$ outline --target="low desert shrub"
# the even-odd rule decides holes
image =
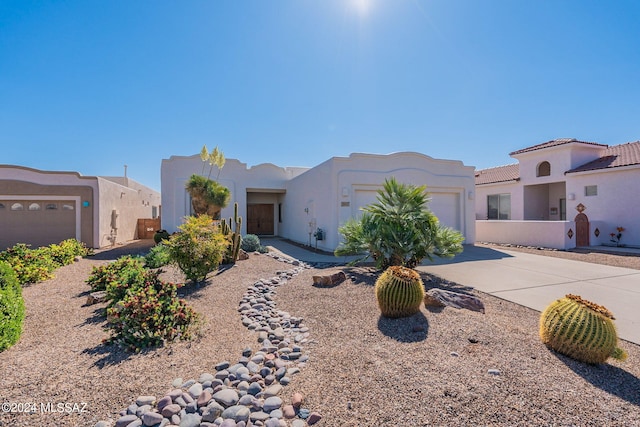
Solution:
[[[23,298],[21,293],[22,289],[14,270],[9,263],[0,260],[0,352],[12,346],[19,340],[22,330],[22,325],[25,313],[25,307]]]
[[[169,239],[170,235],[169,234],[166,230],[162,229],[156,231],[153,237],[153,239],[156,244],[160,244],[163,240],[165,240]]]
[[[191,337],[199,316],[183,299],[178,298],[177,293],[178,286],[172,283],[163,283],[158,277],[158,271],[146,270],[142,284],[134,289],[130,289],[118,304],[107,309],[109,320],[107,326],[111,331],[111,337],[106,341],[120,345],[131,351],[138,351],[146,348],[158,346],[177,339],[187,339]]]
[[[254,234],[248,234],[242,237],[241,249],[247,252],[254,252],[259,250],[261,246],[260,244],[260,240],[258,236]]]
[[[150,249],[149,253],[146,254],[144,258],[145,260],[145,266],[148,268],[158,268],[166,265],[170,263],[171,259],[169,250],[164,244],[160,243]]]
[[[67,239],[58,244],[54,244],[42,249],[48,252],[54,263],[57,267],[72,264],[77,256],[83,257],[88,255],[92,252],[83,244],[75,239]]]
[[[196,217],[188,217],[185,223],[179,226],[179,232],[171,236],[165,244],[169,250],[171,261],[175,263],[188,279],[195,282],[203,281],[209,273],[216,270],[222,261],[230,241],[220,231],[220,227],[215,224],[211,217],[204,215]]]
[[[119,300],[123,298],[127,288],[133,285],[141,282],[141,278],[145,271],[142,259],[138,257],[124,256],[111,263],[93,268],[91,274],[85,283],[91,286],[92,291],[107,291],[107,295],[108,299],[112,299]]]
[[[53,277],[53,272],[59,266],[52,258],[48,247],[44,247],[36,249],[30,249],[28,245],[22,243],[18,243],[0,254],[0,261],[6,261],[11,265],[16,274],[18,281],[21,285],[28,283],[35,283],[46,280]]]
[[[112,307],[120,301],[124,300],[129,292],[133,292],[142,286],[145,282],[148,271],[142,265],[142,261],[140,258],[124,257],[115,262],[122,262],[123,267],[117,274],[116,280],[111,281],[106,284],[106,297],[108,301],[108,307]]]

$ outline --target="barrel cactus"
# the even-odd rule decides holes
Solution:
[[[375,283],[375,292],[378,304],[383,316],[392,318],[405,317],[413,315],[420,310],[420,306],[424,298],[424,290],[423,283],[418,273],[414,270],[401,266],[391,266],[382,273]]]
[[[576,295],[569,294],[562,298],[557,300],[550,304],[541,315],[540,322],[540,336],[543,343],[554,350],[576,360],[591,364],[603,363],[610,357],[621,360],[625,360],[627,356],[624,350],[617,347],[617,334],[612,313],[604,307],[584,299]]]

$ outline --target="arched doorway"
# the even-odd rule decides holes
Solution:
[[[588,217],[584,213],[580,213],[575,217],[576,231],[576,246],[579,247],[590,246],[590,230]]]

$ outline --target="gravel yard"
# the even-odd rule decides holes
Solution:
[[[423,276],[426,286],[465,290],[483,299],[486,314],[448,308],[429,310],[424,308],[411,318],[391,320],[380,317],[372,289],[378,273],[369,267],[338,268],[306,270],[278,289],[276,300],[278,308],[305,319],[313,341],[303,346],[311,361],[281,393],[286,402],[295,391],[305,395],[305,406],[322,414],[321,426],[464,426],[468,425],[527,426],[640,426],[640,347],[623,340],[619,345],[630,354],[626,362],[613,361],[601,366],[585,365],[549,351],[538,339],[539,312],[453,284],[438,285],[438,278]],[[85,306],[89,286],[84,284],[93,266],[108,262],[123,253],[145,251],[145,242],[137,242],[117,250],[105,251],[58,270],[54,279],[23,288],[27,311],[22,338],[15,346],[0,354],[0,389],[3,402],[42,403],[86,403],[83,413],[0,413],[0,426],[93,426],[100,420],[116,421],[119,412],[141,395],[163,396],[175,378],[197,378],[222,361],[237,361],[245,347],[257,348],[256,333],[243,327],[237,306],[248,286],[290,266],[261,254],[211,275],[204,286],[189,285],[181,290],[187,300],[205,319],[197,339],[134,355],[101,343],[105,337],[103,305]],[[312,275],[329,274],[343,270],[348,280],[329,288],[312,287]],[[598,261],[640,269],[640,257],[596,254]],[[164,281],[182,282],[182,275],[173,268],[165,268]],[[573,257],[595,263],[590,254],[569,253]],[[553,252],[550,256],[562,256],[569,252]]]

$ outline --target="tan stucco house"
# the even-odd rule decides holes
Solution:
[[[640,246],[640,223],[637,213],[640,209],[640,141],[611,146],[598,143],[566,138],[549,141],[509,153],[519,163],[475,171],[476,203],[476,241],[550,247],[561,249],[588,246],[613,244],[611,233],[618,234],[618,228],[624,229],[619,243],[630,246]]]
[[[281,167],[271,164],[262,164],[248,168],[246,164],[234,159],[228,159],[219,176],[219,182],[231,190],[231,200],[228,207],[222,210],[222,218],[232,216],[234,203],[238,203],[239,215],[243,217],[242,232],[266,236],[278,236],[325,250],[334,250],[340,242],[338,228],[350,218],[361,215],[360,208],[376,201],[377,192],[386,178],[394,177],[400,182],[417,185],[426,185],[431,198],[429,206],[443,224],[461,231],[467,244],[475,242],[474,168],[455,160],[436,159],[420,153],[402,152],[383,155],[358,153],[343,157],[333,157],[313,167]],[[199,155],[175,156],[163,160],[161,168],[162,216],[162,227],[172,233],[191,213],[190,200],[184,185],[191,175],[202,173],[202,162]],[[322,230],[322,239],[315,240],[317,229]]]
[[[14,165],[0,165],[0,251],[17,243],[24,243],[37,247],[59,242],[69,238],[75,238],[93,249],[108,246],[138,238],[138,220],[160,217],[160,193],[127,177],[83,176],[76,172],[45,171]]]

